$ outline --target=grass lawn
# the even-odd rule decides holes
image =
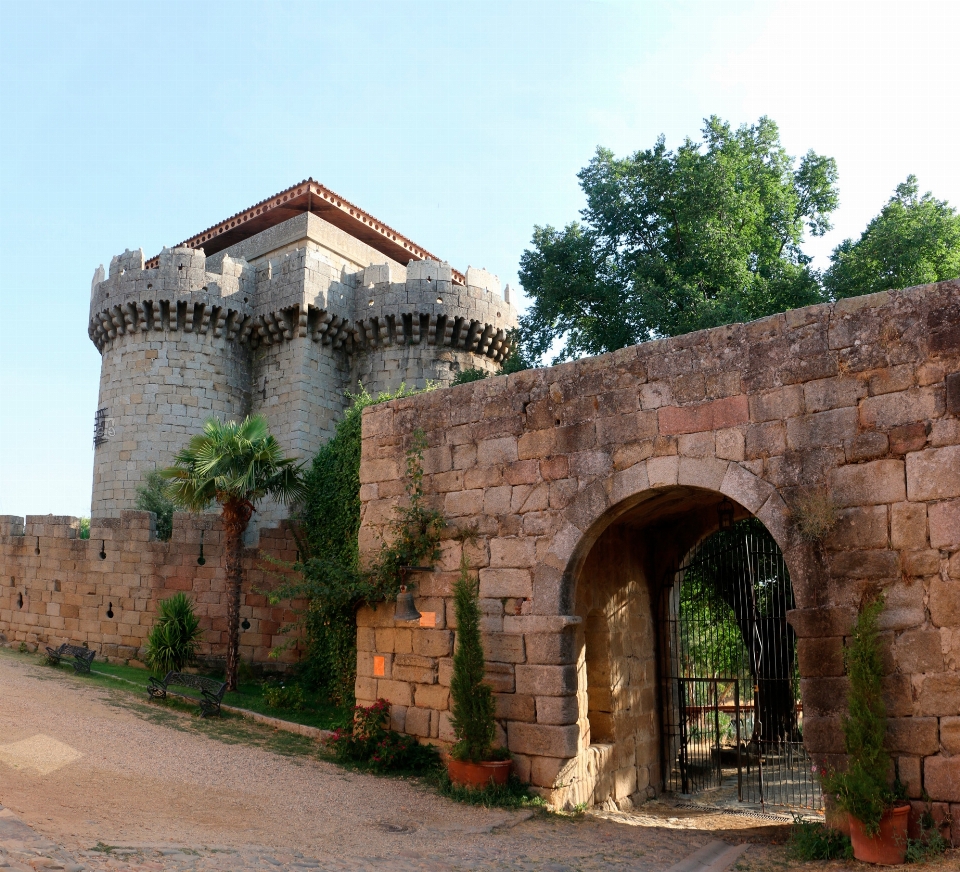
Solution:
[[[307,706],[303,711],[275,708],[268,705],[264,697],[264,688],[261,682],[255,680],[241,681],[237,691],[225,693],[223,700],[224,704],[244,709],[295,723],[326,729],[334,729],[349,718],[349,713],[335,706],[323,697],[305,690]],[[91,667],[94,674],[86,679],[103,684],[105,678],[109,684],[115,686],[120,683],[115,678],[141,686],[145,694],[151,671],[117,663],[105,663],[95,659]],[[71,661],[63,661],[59,667],[52,667],[65,674],[74,675]],[[47,658],[39,653],[35,655],[16,655],[44,664]],[[194,694],[190,689],[172,688],[178,692]],[[222,680],[222,675],[203,673],[218,680]],[[83,675],[76,678],[84,679]]]

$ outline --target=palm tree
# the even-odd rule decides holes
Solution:
[[[224,526],[228,599],[227,603],[228,637],[226,657],[227,690],[236,690],[239,652],[239,611],[243,572],[243,537],[258,501],[269,494],[283,505],[300,498],[304,491],[299,467],[294,459],[283,457],[280,445],[270,433],[264,416],[253,416],[240,423],[210,418],[205,421],[202,432],[192,437],[188,445],[175,456],[174,465],[162,471],[168,495],[178,507],[197,512],[202,511],[214,501],[220,505]]]

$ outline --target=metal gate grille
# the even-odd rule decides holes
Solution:
[[[759,521],[750,518],[704,540],[675,574],[663,597],[665,634],[662,654],[663,672],[663,757],[666,789],[689,795],[710,790],[742,802],[812,808],[822,807],[821,793],[802,743],[803,714],[799,699],[799,680],[794,632],[786,621],[786,612],[793,607],[792,587],[780,549]]]

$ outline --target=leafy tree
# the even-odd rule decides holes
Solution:
[[[175,504],[191,511],[202,511],[214,502],[220,505],[225,535],[226,572],[228,582],[226,676],[227,690],[236,690],[239,658],[239,611],[243,572],[243,536],[258,502],[268,494],[281,503],[288,503],[302,497],[303,486],[299,468],[293,459],[283,457],[280,445],[269,433],[267,421],[263,416],[253,416],[239,423],[210,418],[205,421],[202,432],[192,437],[188,445],[175,456],[174,465],[160,472],[167,483],[167,493]]]
[[[137,488],[136,506],[138,510],[152,512],[156,515],[156,532],[158,540],[167,541],[172,537],[172,518],[174,510],[174,504],[165,491],[165,481],[159,470],[154,469],[146,474],[143,484]]]
[[[777,125],[767,118],[735,130],[715,116],[705,121],[702,143],[688,139],[675,152],[667,149],[662,135],[652,148],[621,159],[602,147],[578,176],[587,201],[582,218],[560,231],[550,226],[534,228],[533,247],[521,256],[520,280],[533,305],[521,321],[521,337],[528,354],[540,358],[559,337],[566,341],[558,359],[609,351],[648,339],[754,318],[823,300],[817,278],[800,246],[805,230],[818,237],[830,229],[829,216],[838,204],[835,160],[808,151],[797,166],[780,143]]]
[[[917,177],[909,175],[881,211],[868,225],[858,241],[847,238],[832,253],[830,266],[824,277],[824,285],[833,298],[847,297],[945,280],[960,277],[960,215],[944,201],[936,200],[929,191],[920,198]]]

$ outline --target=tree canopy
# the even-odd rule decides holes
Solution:
[[[830,229],[829,216],[838,205],[836,161],[809,150],[797,163],[782,147],[777,126],[769,117],[735,130],[715,116],[705,122],[702,142],[687,139],[675,152],[667,149],[662,135],[652,148],[621,159],[602,147],[578,176],[587,201],[581,220],[559,230],[549,226],[534,228],[533,247],[521,256],[520,279],[533,304],[520,323],[525,352],[539,358],[562,336],[566,343],[558,359],[601,353],[649,339],[754,318],[823,300],[822,289],[801,246],[805,231],[817,237]]]
[[[847,238],[833,251],[830,268],[824,274],[824,286],[833,298],[840,298],[951,279],[960,276],[960,215],[944,201],[936,200],[930,191],[920,197],[917,177],[909,175],[876,217],[868,225],[858,241]]]

